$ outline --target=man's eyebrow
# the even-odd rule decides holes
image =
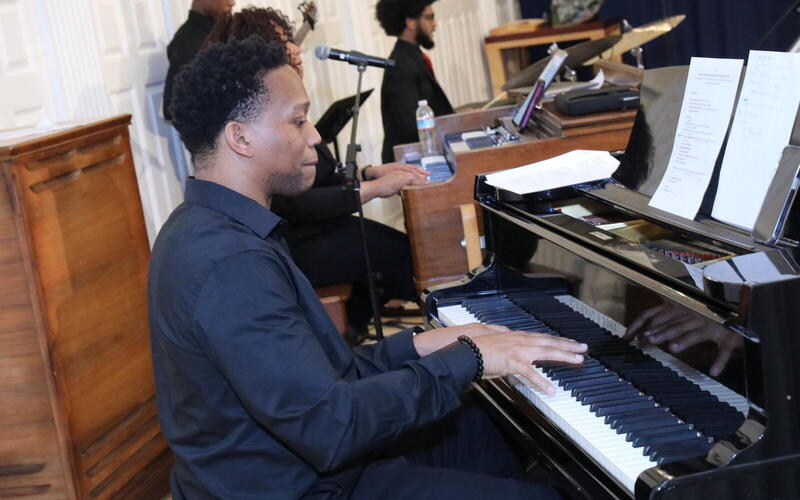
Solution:
[[[296,104],[294,108],[296,110],[308,111],[310,107],[310,101],[304,101],[304,102]]]

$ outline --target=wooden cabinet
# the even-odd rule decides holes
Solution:
[[[171,456],[158,426],[148,333],[146,284],[149,247],[128,135],[129,114],[76,127],[56,133],[0,143],[0,343],[0,498],[158,498],[167,492]]]
[[[455,172],[448,180],[421,186],[405,187],[402,192],[405,225],[411,246],[415,283],[418,293],[431,286],[459,278],[468,271],[466,251],[462,243],[465,237],[462,227],[460,205],[473,202],[476,175],[541,161],[577,149],[588,149],[614,151],[626,148],[636,111],[615,112],[573,117],[565,116],[557,111],[551,101],[542,106],[549,122],[555,124],[560,131],[559,136],[545,137],[531,133],[521,134],[521,141],[496,147],[489,147],[453,154]],[[494,125],[498,118],[511,114],[515,108],[507,107],[474,112],[436,117],[437,132],[441,142],[447,134],[478,129]],[[394,157],[400,162],[407,154],[420,153],[419,143],[394,146]]]

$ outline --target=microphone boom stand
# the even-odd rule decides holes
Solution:
[[[339,169],[343,176],[344,188],[352,186],[355,201],[357,206],[362,248],[367,272],[370,300],[375,328],[375,340],[383,340],[382,326],[375,282],[371,267],[367,242],[363,211],[360,192],[360,182],[358,178],[358,167],[356,161],[356,155],[361,149],[360,145],[356,144],[356,136],[361,98],[362,75],[366,69],[366,64],[357,64],[358,76],[357,90],[355,96],[355,101],[352,111],[353,120],[350,139],[346,152],[345,163],[339,165]]]

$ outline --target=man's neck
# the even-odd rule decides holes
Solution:
[[[407,29],[402,32],[398,38],[399,39],[414,44],[414,45],[418,45],[418,44],[416,40],[416,34]]]
[[[212,182],[221,185],[253,200],[266,208],[270,208],[271,196],[266,191],[258,188],[258,184],[250,179],[241,175],[232,176],[225,173],[231,170],[220,168],[217,166],[196,169],[195,179]]]

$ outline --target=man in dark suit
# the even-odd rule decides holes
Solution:
[[[179,27],[167,48],[167,54],[169,62],[169,66],[164,85],[163,100],[163,115],[166,120],[171,121],[172,115],[169,108],[171,104],[173,88],[175,77],[181,69],[192,61],[203,45],[214,24],[215,20],[224,14],[231,12],[236,0],[193,0],[187,20]]]
[[[386,163],[394,160],[392,148],[396,145],[414,142],[418,140],[415,117],[418,101],[425,99],[433,110],[436,116],[450,114],[454,111],[445,93],[437,82],[430,59],[419,48],[431,49],[434,47],[433,36],[436,26],[432,4],[436,0],[379,0],[376,6],[376,17],[387,34],[398,38],[390,57],[396,61],[396,65],[385,70],[381,92],[381,102],[384,136],[382,159]]]

